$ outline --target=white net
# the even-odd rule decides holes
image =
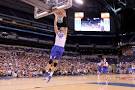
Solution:
[[[57,6],[56,3],[57,5],[57,0],[47,0],[47,3],[46,4],[51,7]]]
[[[47,5],[51,7],[58,7],[66,4],[67,2],[68,4],[68,0],[47,0]]]

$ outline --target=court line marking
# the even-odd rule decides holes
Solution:
[[[92,83],[87,83],[89,84],[102,85],[112,86],[116,86],[129,87],[135,87],[135,84],[124,83],[120,83],[108,82],[100,82],[96,83],[98,82],[94,82]]]

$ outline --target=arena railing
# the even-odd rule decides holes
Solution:
[[[13,30],[13,31],[26,32],[26,33],[37,34],[37,35],[41,35],[41,36],[54,37],[53,35],[43,34],[44,33],[32,32],[32,31],[28,31],[28,30],[16,29],[17,28],[7,27],[7,26],[2,26],[2,25],[0,25],[0,28],[4,30]],[[39,39],[38,41],[42,43],[48,43],[48,44],[53,44],[47,41],[44,40],[44,41]],[[76,45],[73,45],[73,44],[67,44],[66,47],[74,47],[75,49]],[[25,40],[29,40],[29,39],[24,37]],[[21,38],[20,36],[17,36]],[[23,37],[22,37],[23,38]],[[19,38],[18,38],[19,39]]]
[[[8,19],[9,20],[3,20],[5,19],[1,20],[1,22],[8,23],[9,24],[16,25],[20,27],[21,27],[25,28],[23,27],[28,28],[33,30],[37,29],[38,31],[42,31],[47,32],[45,31],[49,32],[53,32],[53,30],[47,30],[46,28],[42,29],[44,28],[41,28],[30,26],[23,24],[18,23],[15,21],[14,20],[12,21]],[[36,32],[37,32],[37,31],[36,30]]]
[[[37,32],[44,31],[42,32],[46,33],[46,30],[48,34],[48,30],[50,33],[50,31],[53,32],[53,30],[50,30],[40,28],[26,25],[24,24],[17,23],[16,21],[6,20],[2,19],[4,20],[0,20],[0,22],[1,22],[8,25],[10,24],[12,26],[17,26],[17,28],[25,28],[30,30],[31,28],[34,32],[34,30]]]
[[[5,48],[10,48],[10,50],[18,52],[17,51],[21,52],[19,51],[27,51],[29,49],[36,51],[34,52],[38,51],[45,52],[45,53],[49,51],[49,49],[44,49],[32,47],[23,46],[19,46],[15,45],[16,46],[12,45],[8,45],[0,44],[0,47]],[[1,51],[1,50],[0,49],[0,51]]]
[[[44,31],[48,33],[50,33],[48,32],[52,33],[55,31],[53,30],[54,28],[52,25],[46,24],[41,23],[29,20],[20,18],[19,17],[11,16],[4,14],[0,13],[0,19],[1,17],[0,21],[3,21],[3,19],[7,19],[8,22],[8,20],[13,22],[10,24],[19,25],[23,27],[26,26],[24,27],[34,28],[32,29],[37,29],[39,31]],[[68,33],[69,36],[72,36],[70,35],[72,34]],[[71,31],[70,29],[69,32]]]
[[[26,22],[31,24],[35,23],[33,24],[43,25],[41,26],[45,26],[54,27],[52,25],[41,23],[29,20],[22,18],[17,17],[4,14],[0,13],[0,15],[1,17],[13,19]]]
[[[6,30],[10,30],[23,32],[34,34],[40,35],[43,36],[53,37],[55,36],[51,35],[40,33],[31,31],[20,29],[9,27],[0,25],[0,28]]]
[[[6,48],[9,47],[7,48],[12,48],[12,50],[21,51],[25,51],[21,49],[27,49],[25,50],[30,49],[31,49],[35,51],[35,52],[39,50],[40,51],[45,52],[43,51],[48,52],[50,52],[50,49],[44,49],[32,47],[23,46],[19,46],[15,45],[16,46],[12,45],[8,45],[0,44],[0,47]],[[73,55],[74,53],[74,55],[79,53],[75,52],[70,52],[72,51],[68,52],[70,51],[66,51],[63,53],[67,55],[69,54]],[[18,48],[19,48],[19,49],[18,50]],[[19,50],[20,49],[22,50]],[[0,49],[0,51],[1,51],[1,50]]]
[[[25,19],[24,19],[17,17],[11,16],[4,14],[0,13],[0,17],[3,19],[15,20],[17,22],[21,24],[21,23],[24,24],[28,25],[39,28],[40,29],[45,29],[50,32],[53,32],[51,30],[47,30],[47,27],[49,29],[53,29],[53,26],[48,24],[45,24],[33,21]]]

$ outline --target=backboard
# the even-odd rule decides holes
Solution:
[[[72,5],[72,0],[20,0],[22,1],[33,6],[34,8],[34,18],[37,19],[47,16],[53,14],[52,9],[67,9],[71,7]]]

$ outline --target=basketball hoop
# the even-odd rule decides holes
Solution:
[[[71,7],[72,5],[72,0],[20,0],[34,7],[34,18],[37,19],[47,16],[53,14],[52,8],[53,9],[67,9]]]

